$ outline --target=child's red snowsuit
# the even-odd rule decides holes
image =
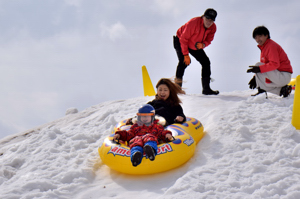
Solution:
[[[118,139],[125,141],[129,141],[129,145],[130,149],[135,146],[139,146],[143,147],[146,142],[150,141],[154,141],[158,144],[159,144],[158,140],[166,141],[165,137],[168,133],[172,135],[171,131],[167,130],[165,130],[163,126],[159,124],[157,124],[158,120],[154,120],[153,124],[149,126],[144,125],[140,127],[137,123],[132,125],[130,129],[128,131],[124,130],[120,131],[116,131],[115,134],[119,134],[120,138]]]

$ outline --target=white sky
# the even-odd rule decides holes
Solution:
[[[260,51],[252,37],[252,31],[256,26],[265,25],[270,31],[271,38],[282,46],[291,61],[294,71],[293,78],[300,74],[300,38],[300,2],[296,0],[287,1],[261,0],[246,1],[234,0],[189,0],[185,1],[177,0],[112,0],[108,1],[90,0],[50,0],[41,1],[37,0],[0,0],[0,138],[10,134],[20,132],[64,116],[66,110],[71,107],[75,107],[80,111],[88,107],[106,101],[133,98],[143,95],[141,68],[145,64],[154,85],[161,77],[174,77],[178,60],[173,45],[172,37],[180,26],[187,22],[191,18],[202,15],[207,8],[214,8],[219,13],[216,20],[217,30],[214,41],[205,51],[210,58],[212,66],[212,76],[216,81],[211,84],[212,89],[217,89],[221,92],[248,89],[248,82],[252,75],[246,73],[247,67],[259,61]],[[188,94],[201,93],[202,89],[200,77],[201,66],[192,57],[192,64],[187,68],[184,78],[184,86]]]

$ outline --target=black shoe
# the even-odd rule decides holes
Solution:
[[[132,165],[135,167],[140,164],[142,156],[142,153],[138,151],[134,153],[132,157]]]
[[[147,145],[145,147],[144,145],[144,150],[146,155],[151,161],[155,160],[155,155],[154,150],[151,146]]]
[[[288,85],[287,85],[283,87],[282,87],[280,92],[280,96],[283,96],[284,98],[289,96],[292,90],[292,86]]]
[[[265,93],[267,92],[259,87],[258,88],[258,92],[256,94],[250,95],[252,96],[256,96],[263,93]]]
[[[217,89],[216,91],[209,89],[205,89],[207,90],[203,90],[202,93],[202,94],[207,95],[218,95],[219,93],[219,92]]]
[[[202,85],[203,91],[202,89],[202,94],[207,95],[218,95],[219,93],[219,91],[217,90],[215,91],[210,88],[210,84],[211,78],[209,77],[204,77],[200,80],[202,81]]]

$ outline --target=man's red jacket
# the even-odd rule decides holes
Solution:
[[[277,70],[283,72],[288,72],[293,73],[293,70],[287,55],[280,45],[270,39],[267,39],[263,46],[258,45],[258,46],[261,50],[261,52],[260,61],[265,64],[263,65],[259,65],[261,73],[269,72],[270,71]]]
[[[206,44],[205,45],[205,47],[209,46],[214,37],[217,28],[214,22],[210,27],[206,29],[204,26],[202,17],[195,17],[190,20],[185,24],[178,29],[176,34],[180,41],[182,51],[183,55],[188,55],[189,53],[188,48],[192,49],[193,50],[197,50],[195,46],[197,42]]]

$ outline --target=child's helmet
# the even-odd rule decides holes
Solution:
[[[146,104],[146,105],[141,106],[138,111],[137,115],[138,123],[141,125],[145,124],[147,126],[151,125],[153,123],[155,115],[155,109],[150,104]],[[142,122],[141,117],[142,116],[151,116],[151,122],[147,123]]]

